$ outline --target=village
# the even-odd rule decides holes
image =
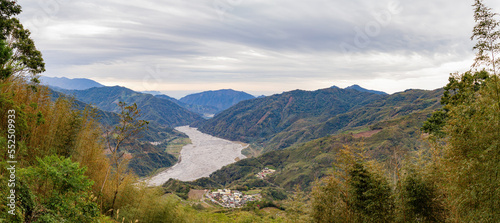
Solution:
[[[219,189],[216,191],[208,191],[205,195],[210,201],[223,207],[230,208],[240,208],[246,204],[247,202],[260,200],[260,194],[249,195],[245,195],[239,191],[235,190],[225,189]]]
[[[275,172],[275,170],[271,169],[270,169],[267,167],[265,167],[262,171],[256,174],[256,178],[257,177],[261,179],[264,179],[269,175]]]
[[[244,206],[248,202],[253,201],[257,201],[261,199],[261,194],[246,195],[241,192],[236,190],[224,189],[218,189],[215,191],[207,191],[205,195],[211,202],[227,208],[240,208]],[[266,167],[254,176],[258,177],[256,178],[265,179],[269,175],[275,172],[275,170],[270,169]]]

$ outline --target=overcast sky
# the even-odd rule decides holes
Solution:
[[[146,0],[139,1],[121,0],[18,0],[23,9],[20,19],[31,31],[37,47],[43,54],[47,69],[46,76],[76,78],[89,78],[106,85],[120,85],[139,91],[151,90],[161,91],[175,97],[179,97],[191,92],[229,88],[245,91],[256,95],[277,93],[297,89],[314,90],[334,85],[344,87],[355,84],[368,88],[393,93],[410,88],[427,89],[436,89],[446,84],[449,73],[468,70],[474,57],[470,35],[474,25],[472,1],[440,0],[413,1],[403,0],[353,0],[349,1],[327,0]],[[485,0],[486,5],[500,12],[500,0]]]

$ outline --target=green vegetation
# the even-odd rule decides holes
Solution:
[[[381,121],[402,117],[415,112],[430,112],[440,107],[439,98],[442,94],[442,90],[429,91],[417,90],[411,90],[391,95],[381,95],[353,90],[347,90],[336,88],[330,88],[311,92],[299,90],[243,102],[238,106],[233,107],[221,113],[201,126],[200,130],[228,139],[241,141],[264,147],[263,152],[281,149],[292,146],[296,143],[305,142],[330,135],[357,129],[371,125]]]
[[[182,147],[191,143],[191,140],[188,138],[177,138],[167,143],[166,146],[165,152],[166,152],[173,155],[178,159],[180,155],[180,151],[182,150]]]
[[[0,1],[2,36],[0,43],[0,118],[0,171],[0,190],[0,222],[380,222],[496,222],[500,217],[500,156],[500,86],[499,75],[500,34],[495,16],[480,0],[474,3],[476,25],[472,39],[478,39],[475,70],[451,76],[444,90],[427,91],[411,90],[387,96],[335,88],[319,90],[314,92],[296,91],[243,102],[238,106],[222,113],[203,127],[225,136],[260,144],[265,148],[281,148],[224,167],[207,177],[191,182],[183,182],[171,179],[160,187],[146,187],[133,172],[144,176],[162,165],[170,165],[177,159],[164,151],[176,149],[186,141],[185,136],[165,126],[176,122],[187,113],[174,106],[173,119],[164,119],[164,125],[152,123],[150,131],[141,136],[140,132],[146,130],[146,115],[141,116],[138,100],[151,112],[162,107],[147,108],[155,100],[117,87],[110,90],[127,95],[128,104],[116,97],[119,114],[102,112],[66,97],[55,97],[49,89],[36,83],[36,74],[43,72],[43,61],[28,34],[14,17],[21,9],[14,1]],[[240,209],[222,209],[188,198],[190,189],[229,188],[262,195],[262,200],[253,202]],[[254,174],[267,167],[277,171],[262,179],[257,178]],[[102,123],[112,123],[115,127],[106,131]],[[105,99],[104,92],[95,93],[92,97]],[[158,147],[149,142],[164,139]],[[440,106],[437,100],[440,95],[443,108],[434,113]],[[197,116],[190,121],[202,120]]]
[[[250,188],[255,187],[265,187],[271,184],[284,188],[291,192],[297,185],[303,190],[310,191],[315,179],[323,177],[327,175],[334,162],[338,152],[345,145],[362,145],[368,150],[367,154],[390,167],[390,163],[394,154],[398,153],[402,156],[416,150],[424,150],[430,147],[422,138],[422,134],[420,128],[425,120],[430,115],[431,111],[420,111],[402,117],[386,121],[379,122],[373,125],[368,126],[368,130],[376,130],[373,135],[366,137],[357,137],[356,134],[348,133],[325,137],[301,144],[296,145],[280,151],[273,151],[266,153],[254,158],[248,158],[227,166],[211,174],[210,179],[222,186],[231,187],[246,186]],[[258,179],[253,176],[265,167],[269,167],[278,170],[265,181]]]
[[[88,104],[92,104],[105,111],[120,113],[120,108],[117,102],[124,102],[127,104],[132,104],[136,103],[139,108],[140,106],[142,113],[142,118],[148,121],[157,123],[158,125],[172,127],[190,124],[197,121],[201,122],[205,120],[199,115],[189,111],[182,107],[167,99],[156,97],[150,94],[139,93],[123,87],[116,86],[114,87],[109,87],[93,88],[85,90],[63,90],[62,92],[72,96],[81,101]]]

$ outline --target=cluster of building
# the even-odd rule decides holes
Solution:
[[[235,190],[231,191],[230,189],[218,189],[217,191],[209,192],[208,191],[206,195],[212,202],[227,208],[238,208],[244,206],[247,202],[252,201],[258,200],[258,195],[245,195],[240,192]]]
[[[275,170],[270,169],[266,167],[263,170],[256,174],[256,178],[257,177],[261,179],[265,179],[267,175],[271,174],[275,172]]]

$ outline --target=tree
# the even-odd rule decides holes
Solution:
[[[114,189],[111,207],[111,214],[115,213],[114,212],[116,199],[118,194],[120,185],[126,179],[127,165],[127,159],[124,159],[125,151],[120,150],[121,145],[135,136],[141,131],[147,128],[148,121],[140,120],[140,111],[135,103],[132,105],[127,106],[126,102],[119,102],[118,105],[121,111],[119,115],[120,121],[113,131],[106,131],[106,136],[107,148],[111,155],[110,157],[111,165],[108,170],[108,174],[113,166],[114,170],[114,174],[113,181]],[[103,183],[101,190],[102,191],[106,182],[107,174]]]
[[[348,183],[349,187],[349,194],[351,195],[349,205],[357,215],[357,222],[391,222],[393,218],[392,208],[393,210],[393,201],[391,195],[391,189],[386,179],[374,172],[368,171],[363,163],[355,163],[351,170],[349,172],[349,179]]]
[[[476,93],[486,85],[487,81],[491,78],[488,72],[484,70],[477,72],[468,71],[462,74],[455,73],[450,75],[448,84],[444,88],[444,92],[441,101],[443,108],[436,111],[432,114],[430,118],[425,121],[422,127],[423,131],[434,135],[438,137],[444,137],[443,128],[448,118],[448,113],[451,108],[457,105],[469,103],[473,102]]]
[[[477,68],[482,66],[486,66],[491,73],[496,76],[498,73],[500,58],[498,55],[500,52],[500,29],[499,31],[500,22],[494,18],[499,14],[493,13],[491,8],[486,7],[481,0],[475,0],[475,4],[473,6],[475,7],[474,14],[474,19],[476,23],[473,30],[473,35],[471,36],[471,40],[477,40],[477,42],[473,49],[477,51],[476,57],[474,62],[473,67]]]
[[[413,222],[444,222],[444,208],[438,197],[438,193],[435,186],[429,178],[425,178],[421,173],[414,169],[410,169],[405,177],[402,181],[400,195],[403,201],[402,206],[404,216],[402,220]]]
[[[6,42],[4,40],[0,40],[0,80],[4,79],[8,77],[12,74],[12,67],[7,64],[11,59],[12,55],[12,50],[8,47]]]
[[[99,215],[99,209],[96,203],[94,203],[94,197],[91,192],[91,187],[93,182],[84,175],[86,168],[84,167],[80,168],[78,163],[74,163],[69,159],[54,155],[41,158],[36,158],[39,164],[22,170],[21,178],[29,185],[30,189],[24,188],[24,183],[20,184],[18,190],[24,194],[21,201],[24,213],[24,222],[94,222]],[[36,195],[32,195],[30,191],[36,191]],[[37,202],[36,206],[32,200]],[[36,199],[30,198],[35,197]]]
[[[476,0],[474,5],[474,17],[476,22],[471,39],[478,41],[474,48],[477,52],[475,61],[472,66],[476,71],[469,71],[462,75],[451,77],[442,100],[446,114],[446,119],[442,122],[443,144],[437,145],[439,152],[435,153],[434,159],[436,163],[434,173],[445,196],[445,202],[449,215],[447,220],[458,222],[494,222],[500,220],[500,190],[500,180],[499,176],[500,168],[500,84],[498,80],[499,70],[500,36],[500,23],[494,18],[498,15],[483,4],[481,0]],[[418,184],[415,180],[413,188],[417,189]]]
[[[473,35],[471,36],[471,40],[477,40],[477,42],[473,49],[477,51],[475,61],[472,67],[477,68],[484,66],[487,71],[491,72],[496,83],[495,88],[496,98],[499,111],[500,109],[500,90],[498,86],[498,78],[500,66],[500,22],[494,18],[499,15],[497,13],[493,13],[491,8],[485,6],[482,2],[482,0],[476,0],[473,6],[475,7],[474,14],[474,19],[476,23],[473,30]]]
[[[0,31],[1,33],[0,40],[6,42],[8,48],[12,49],[12,57],[5,63],[1,64],[0,70],[11,69],[12,72],[5,75],[0,76],[1,81],[11,75],[23,75],[28,74],[32,75],[32,79],[37,83],[36,75],[45,71],[45,66],[41,52],[37,50],[33,41],[30,36],[31,34],[29,30],[25,29],[18,19],[14,17],[21,13],[21,7],[15,1],[5,0],[0,0]]]
[[[337,154],[336,167],[333,174],[321,180],[313,189],[312,195],[313,199],[312,205],[313,207],[312,217],[317,222],[391,222],[394,216],[393,212],[394,202],[392,196],[392,191],[386,178],[381,175],[379,170],[374,161],[368,161],[363,149],[346,146]]]
[[[288,220],[291,222],[309,222],[313,219],[310,218],[310,205],[308,201],[307,200],[307,194],[300,189],[299,185],[296,185],[294,193],[288,197],[288,198],[284,203],[283,205],[286,211],[286,215]]]

